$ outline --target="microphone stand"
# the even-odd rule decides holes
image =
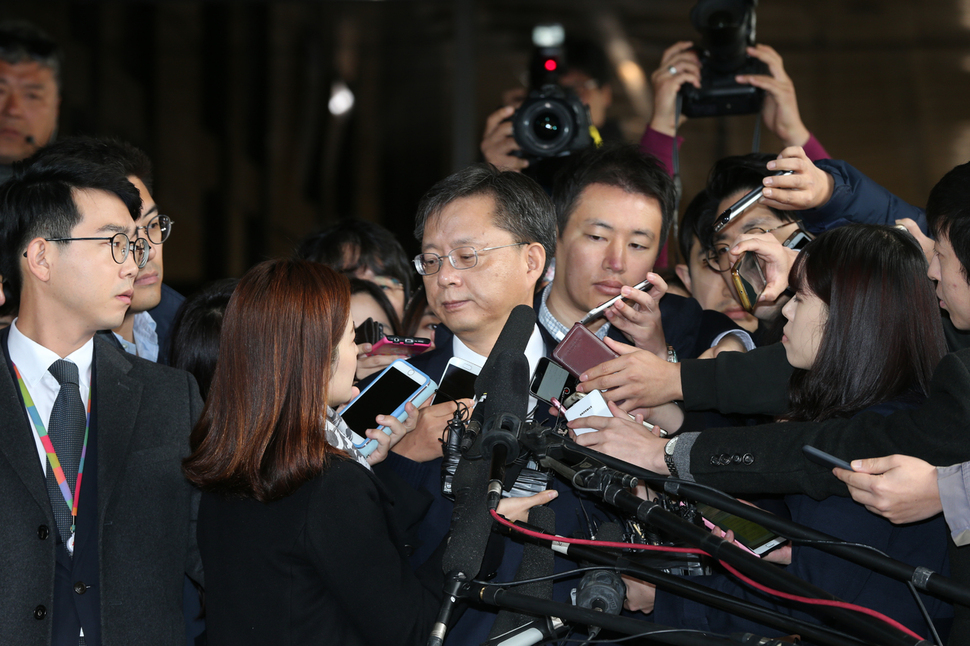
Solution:
[[[641,499],[627,490],[631,471],[643,471],[624,462],[587,449],[548,430],[541,429],[524,433],[522,443],[535,453],[543,465],[555,469],[570,479],[574,487],[588,492],[594,489],[602,494],[602,500],[626,513],[712,555],[777,590],[801,596],[838,601],[837,597],[745,552],[739,548],[661,508],[657,503]],[[866,639],[882,646],[922,643],[882,621],[849,610],[827,606],[812,606],[814,611],[841,625],[852,627]],[[590,460],[608,465],[611,469],[619,465],[615,478],[600,471],[598,476],[586,479],[581,476],[580,471],[588,468]],[[557,459],[566,455],[586,461],[578,467],[568,467]],[[624,487],[613,483],[617,478]],[[661,477],[654,474],[652,480]]]
[[[953,603],[970,606],[970,587],[952,580],[924,567],[915,567],[856,545],[849,545],[832,536],[799,524],[744,503],[722,492],[696,484],[669,478],[585,447],[549,431],[538,429],[525,434],[522,441],[532,450],[539,449],[540,453],[555,459],[567,458],[577,462],[587,461],[612,468],[634,476],[673,496],[707,504],[760,525],[791,540],[808,542],[815,549],[832,554],[893,579],[906,583],[912,583],[918,588]]]

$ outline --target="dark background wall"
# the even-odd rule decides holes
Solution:
[[[484,117],[499,105],[501,90],[519,84],[529,53],[529,35],[533,23],[558,18],[569,32],[596,38],[617,37],[629,45],[646,76],[658,65],[662,50],[677,40],[696,38],[687,16],[693,3],[686,0],[396,0],[384,2],[56,2],[4,0],[0,18],[23,18],[36,22],[64,45],[66,59],[60,134],[111,134],[144,148],[156,163],[156,201],[175,222],[175,233],[166,246],[166,281],[188,292],[203,281],[241,273],[255,261],[288,253],[299,237],[344,215],[356,215],[392,228],[415,251],[411,233],[414,207],[423,191],[452,170],[475,160]],[[935,181],[952,166],[970,159],[970,1],[762,0],[758,9],[758,40],[778,48],[796,85],[803,119],[834,157],[847,159],[909,201],[922,204]],[[685,199],[696,193],[715,158],[750,150],[754,116],[689,121],[681,131],[687,139],[681,156]],[[629,97],[618,88],[613,113],[635,141],[649,116],[637,106],[650,96]],[[343,79],[356,95],[356,105],[348,117],[336,118],[326,109],[333,81]],[[779,143],[765,133],[760,149],[778,151]]]

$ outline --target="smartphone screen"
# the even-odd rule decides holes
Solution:
[[[761,556],[784,544],[787,539],[779,536],[760,525],[699,502],[696,507],[702,516],[725,531],[730,530],[734,532],[735,539],[741,544],[757,555]]]
[[[423,376],[416,372],[413,378],[397,368],[393,365],[375,381],[349,406],[341,412],[341,416],[350,428],[362,436],[367,429],[376,427],[376,415],[390,415],[415,394],[423,388],[424,380]]]
[[[475,382],[479,374],[453,363],[449,363],[442,377],[434,400],[435,404],[466,398],[470,399],[474,397],[475,391]]]
[[[552,406],[551,399],[555,398],[565,405],[565,401],[574,393],[577,381],[567,370],[544,356],[539,361],[530,388],[531,393],[538,399]]]

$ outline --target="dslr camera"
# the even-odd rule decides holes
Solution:
[[[686,83],[681,87],[682,113],[690,118],[760,113],[764,99],[764,90],[735,82],[735,76],[743,74],[768,74],[767,64],[746,54],[746,48],[755,44],[756,0],[699,0],[690,12],[691,23],[702,36],[700,46],[697,50],[701,64],[701,88]]]
[[[526,99],[512,117],[514,139],[520,146],[523,157],[535,159],[565,156],[589,146],[594,142],[590,132],[592,120],[588,109],[574,92],[559,85],[558,80],[567,63],[564,49],[565,31],[559,23],[539,24],[534,28],[532,37],[534,48],[529,72],[530,80],[530,90]]]

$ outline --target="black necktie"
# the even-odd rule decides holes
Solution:
[[[67,484],[73,492],[75,488],[86,423],[85,408],[80,394],[78,367],[74,363],[64,360],[57,360],[48,369],[61,386],[51,412],[47,431],[63,470]],[[47,464],[47,486],[49,495],[61,540],[66,543],[71,536],[72,516],[57,482],[52,466]]]

